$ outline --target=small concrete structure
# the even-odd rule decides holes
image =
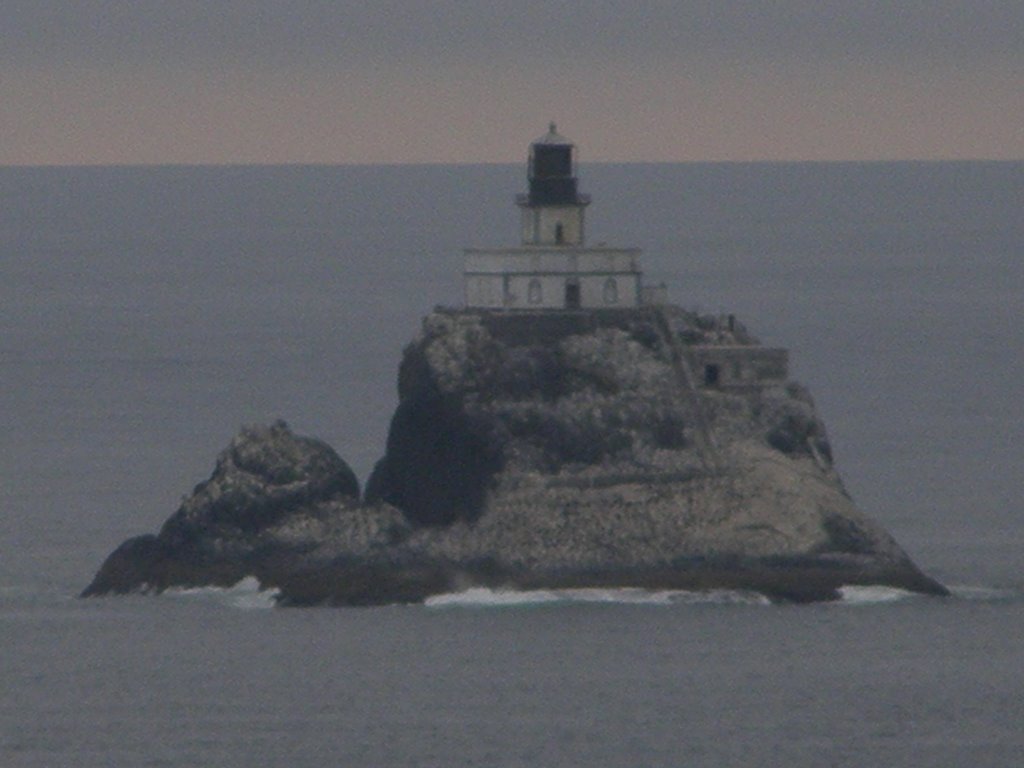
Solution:
[[[464,276],[465,303],[468,308],[516,310],[545,310],[637,307],[642,303],[642,274],[639,264],[641,250],[634,248],[585,247],[585,210],[591,198],[578,192],[573,142],[558,134],[553,122],[548,133],[531,144],[528,162],[529,193],[516,196],[516,202],[521,211],[521,245],[513,248],[466,249]]]

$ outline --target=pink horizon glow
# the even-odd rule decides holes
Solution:
[[[866,66],[798,72],[739,66],[699,73],[666,66],[660,69],[618,68],[601,73],[570,69],[540,97],[529,86],[531,75],[472,71],[417,71],[411,68],[369,72],[284,71],[260,76],[230,70],[218,73],[106,70],[7,71],[0,81],[0,113],[5,135],[0,147],[0,165],[371,163],[450,163],[521,162],[526,143],[544,131],[551,117],[580,145],[583,162],[783,161],[1024,159],[1024,102],[1013,74],[983,69],[873,69]]]

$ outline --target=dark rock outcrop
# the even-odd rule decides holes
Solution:
[[[289,603],[366,604],[420,600],[431,594],[473,585],[517,587],[634,586],[656,588],[742,588],[789,600],[831,599],[844,584],[881,584],[940,595],[946,590],[920,572],[887,533],[855,508],[833,467],[828,438],[807,391],[786,379],[784,371],[732,317],[726,324],[674,308],[641,308],[632,310],[510,314],[437,310],[405,352],[399,374],[400,402],[391,423],[385,456],[377,463],[361,504],[354,476],[332,450],[319,441],[296,437],[282,424],[243,431],[219,458],[213,476],[196,489],[158,535],[129,540],[110,556],[85,594],[233,582],[252,573]],[[706,382],[694,369],[708,359]],[[721,386],[719,360],[730,369]]]
[[[166,522],[158,535],[143,535],[124,542],[106,560],[83,596],[138,591],[161,591],[172,587],[229,586],[252,574],[264,585],[292,585],[301,600],[329,565],[339,575],[346,563],[355,572],[351,579],[357,582],[365,561],[372,560],[375,569],[384,563],[375,555],[406,536],[410,527],[396,508],[364,506],[359,502],[359,484],[348,465],[323,441],[297,436],[280,420],[270,426],[245,428],[218,457],[212,477],[199,485]],[[391,601],[393,592],[386,579],[367,584],[364,579],[348,598],[354,603]]]

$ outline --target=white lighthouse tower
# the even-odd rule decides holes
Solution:
[[[579,193],[575,164],[575,144],[558,134],[553,122],[548,132],[530,145],[528,161],[528,192],[517,196],[516,202],[521,212],[521,244],[517,247],[498,249],[466,249],[464,278],[466,307],[504,310],[570,310],[637,306],[641,300],[640,249],[633,248],[585,247],[585,210],[591,198]]]

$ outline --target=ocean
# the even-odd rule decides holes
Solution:
[[[1020,405],[1024,375],[1024,162],[958,163],[593,164],[581,168],[581,188],[595,199],[588,213],[588,241],[641,247],[648,281],[667,283],[672,301],[707,312],[735,313],[764,343],[790,348],[792,374],[814,394],[847,488],[862,509],[883,524],[926,572],[953,588],[950,600],[874,588],[848,590],[838,604],[777,606],[741,593],[688,594],[606,590],[513,594],[481,590],[438,596],[425,605],[359,609],[279,609],[248,580],[231,589],[83,600],[76,597],[109,552],[126,537],[157,530],[242,425],[284,418],[296,431],[327,439],[364,480],[383,451],[401,352],[433,306],[460,303],[461,248],[516,243],[524,168],[518,165],[0,168],[0,766],[971,766],[1008,766],[1024,760],[1024,425]]]

